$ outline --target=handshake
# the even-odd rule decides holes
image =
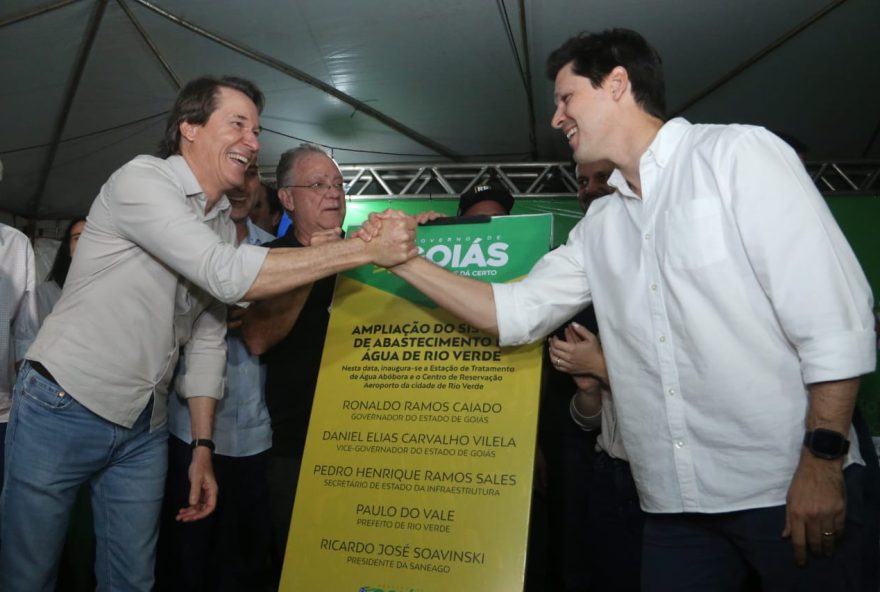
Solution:
[[[411,216],[397,210],[388,209],[379,213],[372,213],[359,230],[353,235],[352,239],[359,239],[365,243],[364,247],[372,263],[384,267],[393,267],[409,260],[417,256],[418,252],[415,242],[416,226],[445,215],[434,212],[426,212]]]

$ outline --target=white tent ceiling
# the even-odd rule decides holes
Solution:
[[[563,160],[570,156],[560,134],[550,129],[552,85],[543,74],[547,53],[576,32],[622,26],[638,29],[658,48],[665,62],[669,111],[696,121],[756,123],[800,137],[810,148],[810,158],[879,158],[880,2],[872,0],[354,0],[3,0],[0,11],[0,154],[5,169],[0,188],[0,210],[37,218],[61,218],[85,212],[105,177],[135,154],[153,152],[179,83],[205,73],[241,75],[256,81],[266,95],[260,165],[271,169],[281,152],[304,139],[331,147],[341,163]]]

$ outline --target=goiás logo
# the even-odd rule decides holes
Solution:
[[[509,260],[508,250],[510,245],[502,239],[502,235],[488,235],[475,237],[467,236],[454,236],[422,238],[417,241],[419,255],[436,264],[460,275],[475,277],[489,277],[497,275],[497,270],[507,264]]]

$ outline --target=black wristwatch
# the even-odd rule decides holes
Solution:
[[[194,449],[199,446],[203,446],[209,449],[213,453],[215,449],[215,445],[213,440],[204,438],[196,438],[191,443],[191,448]]]
[[[804,437],[803,444],[816,457],[828,460],[832,460],[837,459],[845,455],[849,451],[850,443],[843,434],[839,432],[822,428],[818,428],[814,430],[806,432]]]

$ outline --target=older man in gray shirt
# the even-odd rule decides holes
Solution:
[[[91,483],[97,543],[96,575],[101,589],[152,590],[157,528],[167,461],[166,396],[181,346],[188,370],[177,386],[191,408],[194,455],[190,469],[190,505],[178,513],[179,521],[197,520],[209,514],[216,504],[217,488],[211,465],[213,410],[223,391],[225,355],[225,303],[265,298],[364,263],[394,265],[415,255],[414,221],[400,214],[389,218],[378,243],[352,239],[307,249],[267,249],[246,245],[235,248],[235,228],[228,215],[227,191],[243,185],[245,170],[256,159],[263,94],[251,83],[240,78],[203,78],[190,82],[181,91],[170,114],[159,157],[139,156],[114,173],[102,188],[91,209],[61,298],[32,346],[15,387],[7,441],[7,483],[0,505],[0,590],[52,590],[65,529],[77,488],[85,481]]]

